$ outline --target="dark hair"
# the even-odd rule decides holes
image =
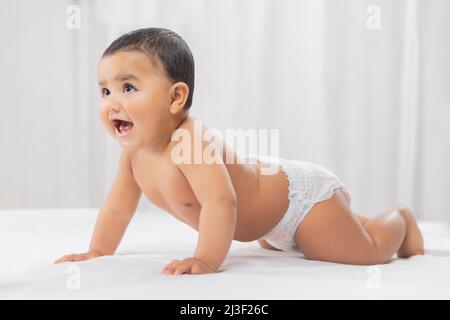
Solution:
[[[184,108],[188,110],[191,106],[194,89],[194,60],[191,52],[186,42],[177,34],[171,30],[160,28],[145,28],[132,31],[121,36],[112,42],[104,52],[102,56],[110,55],[122,50],[127,51],[139,51],[148,55],[153,59],[157,58],[153,62],[160,63],[169,79],[174,82],[184,82],[189,88],[189,94]]]

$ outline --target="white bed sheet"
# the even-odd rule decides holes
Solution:
[[[270,251],[258,247],[256,242],[246,243],[234,242],[220,274],[169,276],[160,273],[161,269],[172,259],[189,257],[195,248],[196,232],[168,215],[161,212],[136,214],[116,255],[83,262],[53,265],[52,261],[64,254],[84,251],[88,246],[97,211],[93,209],[69,210],[53,210],[0,210],[1,255],[0,262],[0,298],[5,299],[224,299],[443,299],[450,298],[450,232],[445,225],[434,223],[421,223],[426,243],[427,254],[406,259],[397,259],[387,264],[373,267],[344,265],[306,260],[300,254]]]

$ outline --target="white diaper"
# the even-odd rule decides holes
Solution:
[[[277,225],[268,233],[261,238],[265,240],[271,245],[276,248],[286,251],[298,250],[294,238],[294,234],[297,228],[315,204],[328,199],[332,197],[335,190],[342,188],[350,204],[351,199],[346,186],[340,180],[340,179],[328,170],[312,162],[280,159],[276,159],[281,168],[286,174],[289,181],[289,205],[287,211]]]

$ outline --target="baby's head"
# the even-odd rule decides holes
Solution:
[[[148,28],[133,31],[123,35],[114,41],[104,52],[98,66],[98,75],[101,98],[101,104],[100,113],[104,126],[111,135],[119,140],[123,147],[135,149],[162,145],[167,136],[188,114],[191,106],[194,87],[194,62],[192,54],[186,42],[178,35],[170,30],[158,28]]]

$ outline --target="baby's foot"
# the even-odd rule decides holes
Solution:
[[[400,258],[407,258],[413,255],[424,255],[424,244],[422,235],[415,218],[413,214],[409,208],[403,205],[397,205],[396,208],[401,214],[405,220],[406,226],[406,233],[405,237],[401,246],[397,252],[397,256]]]

